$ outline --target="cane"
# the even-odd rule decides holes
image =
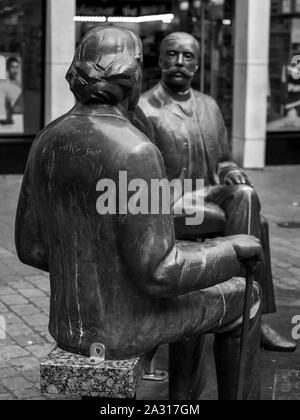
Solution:
[[[244,385],[246,372],[247,358],[247,351],[249,335],[250,327],[250,317],[251,313],[252,301],[254,282],[254,271],[251,264],[246,267],[246,290],[245,297],[244,312],[243,323],[241,344],[240,355],[239,370],[238,374],[237,397],[237,401],[242,401],[244,393]]]

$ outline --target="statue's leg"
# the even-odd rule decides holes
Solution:
[[[261,238],[260,214],[261,208],[260,202],[256,192],[252,187],[245,185],[237,185],[235,186],[217,186],[211,189],[207,197],[207,201],[215,203],[223,209],[226,215],[226,228],[225,235],[227,236],[239,234],[246,234],[255,236]]]
[[[232,339],[236,351],[229,357],[230,348],[224,355],[219,355],[219,364],[224,366],[228,363],[235,367],[239,365],[239,347],[244,305],[245,287],[245,279],[237,278],[211,288],[181,297],[178,306],[181,307],[187,317],[185,324],[185,330],[181,332],[181,337],[177,335],[177,343],[170,345],[170,400],[182,400],[199,399],[203,386],[201,380],[206,379],[198,375],[201,370],[201,366],[203,354],[199,337],[209,333],[222,334],[221,343],[229,345]],[[253,303],[251,311],[251,326],[258,315],[260,308],[260,289],[256,282],[253,291]],[[227,375],[220,383],[225,387],[227,382],[229,388],[236,386],[237,377],[232,378]],[[251,343],[259,352],[260,334],[253,334],[251,328]],[[180,325],[180,319],[174,325]],[[255,363],[251,358],[249,363]],[[253,376],[257,370],[253,369]],[[237,367],[234,372],[237,375]]]
[[[261,205],[257,194],[252,187],[244,185],[236,186],[217,186],[212,188],[207,196],[207,200],[219,205],[224,211],[226,215],[226,235],[245,234],[249,234],[258,237],[262,243],[265,255],[265,262],[257,271],[255,275],[255,279],[261,286],[263,292],[262,307],[262,314],[268,314],[276,312],[276,307],[271,265],[271,261],[268,221],[260,216]],[[296,343],[286,338],[263,322],[261,334],[262,337],[261,342],[263,348],[270,351],[287,352],[294,352],[296,349]]]
[[[265,258],[265,262],[258,270],[256,274],[256,280],[261,286],[263,294],[263,314],[268,314],[275,313],[276,311],[275,291],[274,290],[271,259],[270,245],[269,232],[269,228],[268,221],[263,217],[261,217],[261,240]]]
[[[169,398],[172,401],[187,400],[198,400],[205,387],[206,376],[204,367],[205,349],[205,336],[203,335],[189,338],[180,342],[173,343],[169,345]]]
[[[218,381],[219,397],[220,400],[236,400],[237,394],[237,383],[239,367],[240,350],[241,342],[242,328],[238,327],[234,331],[225,333],[216,334],[215,343],[215,357]],[[260,309],[252,321],[249,335],[247,356],[246,375],[244,385],[244,400],[260,400],[260,345],[261,311]]]

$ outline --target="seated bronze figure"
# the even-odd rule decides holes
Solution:
[[[249,179],[242,169],[233,162],[225,126],[221,112],[214,99],[191,88],[193,78],[198,69],[200,50],[199,42],[192,36],[186,33],[172,33],[164,39],[161,47],[160,64],[162,71],[162,81],[151,90],[143,94],[133,122],[149,136],[162,153],[166,167],[168,179],[205,179],[205,213],[204,222],[197,226],[186,226],[185,217],[175,215],[176,238],[193,240],[224,235],[249,234],[258,238],[262,241],[266,259],[264,266],[257,272],[256,278],[263,291],[263,314],[269,314],[276,311],[271,265],[267,220],[260,216],[261,206],[258,196]],[[296,349],[295,343],[286,339],[263,322],[262,329],[262,345],[266,350],[292,352]],[[174,203],[174,212],[178,205],[182,207],[182,199]],[[186,210],[189,206],[188,197],[184,197]]]
[[[204,244],[191,242],[176,242],[172,215],[156,214],[112,214],[100,215],[95,206],[100,195],[96,188],[100,179],[114,180],[118,190],[118,178],[121,171],[128,173],[128,182],[134,179],[144,179],[148,185],[152,179],[166,179],[165,167],[160,151],[128,120],[128,111],[134,109],[138,102],[141,91],[142,44],[139,38],[128,30],[108,27],[95,29],[88,33],[81,42],[66,78],[77,100],[76,106],[65,115],[48,126],[40,133],[32,146],[20,195],[16,223],[16,244],[19,257],[22,262],[50,273],[51,289],[50,332],[60,348],[73,353],[88,356],[93,343],[101,343],[105,346],[108,359],[130,358],[150,351],[161,344],[171,343],[171,353],[180,347],[195,355],[200,336],[209,333],[216,334],[215,347],[220,399],[236,399],[236,373],[238,368],[245,281],[241,276],[241,263],[247,264],[250,259],[260,261],[263,257],[259,239],[242,235],[213,240]],[[261,312],[259,285],[254,287],[244,399],[259,399],[260,316]],[[190,372],[190,384],[182,384],[176,372],[172,372],[173,390],[172,399],[188,399],[198,361],[194,356],[194,365]],[[177,367],[179,373],[184,369],[184,363]]]

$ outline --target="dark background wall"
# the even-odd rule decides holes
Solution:
[[[0,175],[7,174],[23,174],[26,164],[31,145],[31,143],[10,143],[6,144],[0,144]]]

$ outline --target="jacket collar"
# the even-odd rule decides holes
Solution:
[[[121,106],[115,106],[100,104],[85,104],[77,103],[71,111],[71,115],[84,116],[90,116],[94,117],[103,116],[109,116],[119,118],[128,121],[128,114],[126,110]]]
[[[171,91],[165,86],[161,83],[157,84],[153,91],[153,95],[158,102],[161,108],[165,108],[182,119],[184,118],[184,114],[180,108],[180,102],[184,103],[192,98],[193,93],[192,88],[184,94],[177,94]]]

